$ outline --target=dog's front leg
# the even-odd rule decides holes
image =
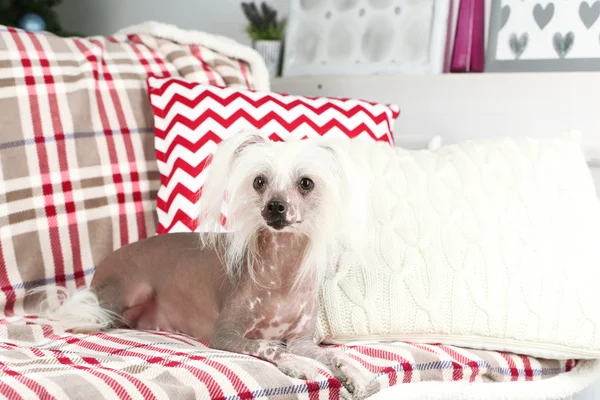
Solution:
[[[317,369],[312,365],[308,361],[296,358],[287,350],[286,345],[279,341],[256,339],[246,339],[238,330],[232,329],[220,329],[215,331],[210,343],[210,348],[253,356],[272,363],[277,366],[279,370],[291,377],[301,379],[314,379],[318,374]]]
[[[215,349],[243,354],[260,358],[270,362],[275,363],[280,360],[284,355],[288,353],[285,346],[282,342],[269,340],[260,340],[246,339],[237,329],[217,329],[211,338],[210,347]]]
[[[331,349],[323,348],[316,344],[312,338],[309,337],[305,338],[298,338],[292,341],[288,342],[288,350],[290,353],[316,360],[328,367],[336,379],[340,381],[348,391],[356,396],[361,398],[367,395],[367,390],[370,380],[368,374],[362,370],[358,363],[352,359],[349,355],[338,349]]]

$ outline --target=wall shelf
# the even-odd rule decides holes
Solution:
[[[425,75],[417,76],[368,76],[288,77],[273,79],[272,91],[311,96],[334,96],[358,98],[374,101],[399,104],[402,112],[396,124],[395,135],[399,145],[414,148],[421,148],[434,136],[441,135],[446,143],[465,139],[509,135],[526,135],[543,136],[554,135],[573,129],[582,130],[585,145],[595,155],[600,154],[600,72],[558,72],[554,73],[500,73]]]
[[[531,85],[551,83],[556,84],[586,80],[596,80],[600,85],[600,71],[596,72],[542,72],[536,73],[532,72],[512,73],[459,73],[435,75],[382,75],[360,76],[317,76],[283,77],[273,78],[273,86],[290,85],[307,85],[316,89],[318,85],[330,86],[345,82],[368,84],[389,83],[399,84],[406,83],[416,83],[429,85],[442,84],[466,84],[483,83],[494,84],[498,82],[508,82],[517,83],[526,82]]]

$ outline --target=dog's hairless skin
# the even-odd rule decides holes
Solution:
[[[313,340],[316,317],[317,286],[311,280],[291,289],[309,240],[293,233],[275,232],[265,229],[258,234],[258,243],[261,259],[255,267],[255,281],[244,273],[236,283],[225,275],[220,257],[213,249],[202,249],[197,233],[180,233],[156,236],[128,245],[116,251],[97,266],[92,285],[102,307],[122,317],[124,321],[116,322],[114,328],[178,331],[210,343],[212,348],[254,356],[274,363],[285,373],[295,378],[309,379],[316,375],[316,369],[307,362],[289,355],[293,354],[314,359],[326,365],[351,392],[355,392],[362,376],[342,352],[320,348]]]

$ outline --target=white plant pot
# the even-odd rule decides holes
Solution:
[[[281,56],[282,45],[282,41],[270,40],[259,40],[253,42],[253,47],[263,58],[266,64],[268,70],[271,77],[275,77],[278,75]]]

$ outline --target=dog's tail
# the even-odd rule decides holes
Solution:
[[[42,295],[42,299],[39,305],[36,313],[39,317],[36,322],[42,324],[47,324],[58,330],[71,330],[75,332],[94,332],[106,329],[114,326],[115,322],[119,317],[114,313],[101,307],[97,294],[91,288],[82,288],[69,293],[68,289],[61,287],[41,287],[29,291],[27,295]]]

